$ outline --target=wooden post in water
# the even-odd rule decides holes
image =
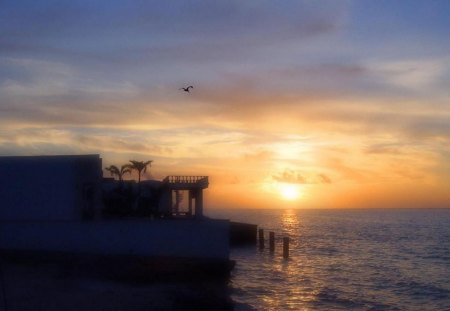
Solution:
[[[275,233],[273,232],[269,232],[269,248],[271,253],[274,253],[275,247]]]
[[[283,256],[285,259],[289,258],[289,237],[283,237]]]
[[[260,249],[264,249],[264,229],[259,229],[258,234],[259,232],[259,247]]]

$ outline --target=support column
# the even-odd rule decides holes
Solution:
[[[192,216],[192,203],[193,197],[192,190],[189,190],[188,193],[188,210],[189,216]]]
[[[203,217],[203,194],[202,189],[198,189],[196,190],[195,199],[195,216],[196,218],[200,218]]]
[[[178,192],[177,190],[173,190],[172,193],[172,198],[175,194],[175,202],[172,206],[172,214],[178,214],[178,207],[179,203],[178,196]]]

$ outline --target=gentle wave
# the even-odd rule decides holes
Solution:
[[[233,220],[259,224],[268,231],[276,231],[277,243],[275,254],[270,254],[268,250],[260,251],[255,246],[233,250],[231,255],[237,262],[232,278],[233,299],[238,302],[237,307],[244,306],[254,310],[450,310],[450,214],[449,209],[435,210],[417,209],[411,210],[387,210],[238,210],[216,211],[214,216],[226,217]],[[288,261],[281,257],[281,236],[289,236],[291,240],[291,255]]]

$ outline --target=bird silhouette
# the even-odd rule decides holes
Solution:
[[[178,90],[182,90],[186,92],[190,93],[190,89],[189,91],[190,88],[195,88],[193,86],[189,86],[185,88],[183,87]]]

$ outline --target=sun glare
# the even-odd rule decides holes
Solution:
[[[279,184],[279,191],[282,198],[286,200],[292,201],[300,198],[302,194],[301,190],[300,190],[298,185],[285,183],[281,183],[283,184]]]

